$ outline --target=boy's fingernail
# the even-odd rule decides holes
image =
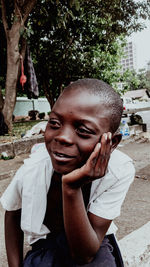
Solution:
[[[99,150],[101,146],[101,144],[99,142],[97,145],[97,149]]]
[[[103,135],[105,139],[106,141],[107,139],[107,134],[105,132]]]
[[[112,137],[112,133],[110,132],[109,132],[109,137],[110,141]]]

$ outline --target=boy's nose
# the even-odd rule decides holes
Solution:
[[[71,130],[69,129],[64,129],[56,136],[55,137],[55,141],[61,143],[61,144],[72,145],[73,143],[73,134]]]

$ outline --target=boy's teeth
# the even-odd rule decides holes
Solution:
[[[61,157],[68,157],[66,155],[58,153],[55,154]]]
[[[72,158],[73,157],[62,153],[55,152],[56,155],[60,157],[68,158]]]

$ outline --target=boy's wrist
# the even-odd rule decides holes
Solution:
[[[85,182],[83,167],[79,168],[81,169],[77,169],[73,171],[72,172],[62,176],[62,185],[67,188],[70,189],[75,190],[81,188]]]
[[[62,176],[62,187],[66,190],[74,191],[78,190],[81,186],[79,182],[78,181],[74,182],[75,181],[69,181],[71,180],[67,179],[67,177]]]

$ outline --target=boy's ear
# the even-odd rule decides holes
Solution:
[[[113,135],[112,140],[111,152],[117,147],[120,142],[122,138],[122,135],[119,133],[117,133]]]

